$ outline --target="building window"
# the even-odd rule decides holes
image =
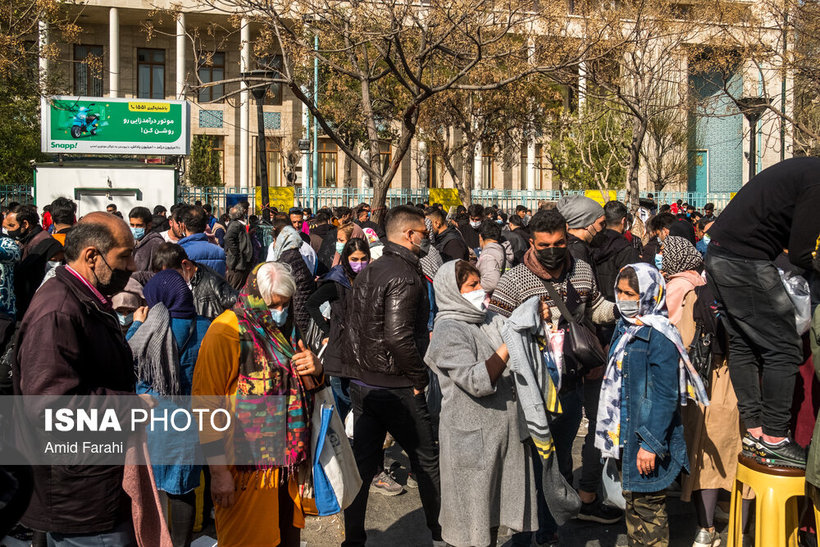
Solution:
[[[103,94],[103,81],[102,77],[103,59],[103,46],[74,45],[74,94],[78,96],[84,96],[101,97]]]
[[[164,99],[165,95],[164,88],[165,62],[165,50],[161,49],[138,48],[137,52],[138,62],[138,97],[152,99]]]
[[[481,187],[484,189],[493,189],[493,179],[495,154],[492,146],[486,145],[482,145],[482,170]]]
[[[222,181],[225,181],[225,163],[224,146],[225,138],[222,136],[211,136],[212,141],[212,148],[214,153],[217,157],[219,164],[219,169]]]
[[[270,56],[257,58],[257,67],[261,70],[277,73],[281,72],[283,60],[281,55],[274,55]],[[283,88],[282,83],[275,83],[270,85],[267,91],[264,103],[265,105],[278,106],[282,106]]]
[[[283,169],[281,146],[281,139],[276,137],[266,137],[266,150],[268,158],[267,164],[269,187],[275,187],[282,186],[284,179],[282,175]]]
[[[222,81],[225,77],[225,52],[217,52],[212,54],[206,55],[200,58],[198,64],[198,77],[202,84]],[[224,94],[224,84],[211,86],[202,88],[199,92],[199,102],[209,102],[220,101]]]
[[[382,176],[389,170],[391,159],[391,145],[388,141],[388,143],[381,142],[379,152],[379,163]]]
[[[337,187],[337,147],[335,143],[328,139],[320,139],[318,151],[319,174],[318,185],[322,187]]]
[[[526,143],[525,145],[521,147],[520,168],[520,190],[528,190],[528,175],[529,167],[527,162],[528,158],[527,149]]]
[[[441,159],[437,151],[431,149],[428,153],[427,170],[427,175],[428,179],[427,184],[428,188],[439,188],[441,183],[440,178],[440,167]]]

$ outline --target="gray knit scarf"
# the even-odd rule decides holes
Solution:
[[[180,394],[179,363],[178,349],[171,328],[171,319],[168,311],[164,304],[157,303],[150,309],[146,320],[137,330],[128,342],[134,356],[137,376],[138,380],[146,384],[161,396],[174,396]]]

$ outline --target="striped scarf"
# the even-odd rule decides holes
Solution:
[[[294,351],[292,343],[283,334],[272,319],[268,308],[259,291],[256,277],[261,263],[250,274],[233,310],[239,322],[240,350],[239,376],[236,398],[236,423],[239,431],[236,463],[245,470],[264,470],[283,467],[291,471],[299,464],[308,460],[310,437],[309,421],[310,411],[310,399],[291,361]]]

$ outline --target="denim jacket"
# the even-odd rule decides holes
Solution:
[[[655,492],[663,490],[672,483],[683,467],[688,471],[688,461],[679,405],[678,378],[678,353],[673,343],[649,327],[643,327],[626,347],[623,362],[623,373],[621,423],[623,490],[637,492]],[[643,476],[639,473],[636,463],[638,449],[642,447],[656,454],[656,469],[651,475]],[[611,344],[612,348],[625,330],[624,321],[620,320]]]

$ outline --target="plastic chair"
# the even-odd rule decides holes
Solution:
[[[803,496],[805,492],[805,472],[800,469],[784,467],[769,467],[756,462],[739,454],[737,473],[732,493],[728,537],[728,547],[742,547],[742,488],[744,484],[752,488],[756,495],[756,528],[755,547],[796,547],[799,524],[798,496]]]

